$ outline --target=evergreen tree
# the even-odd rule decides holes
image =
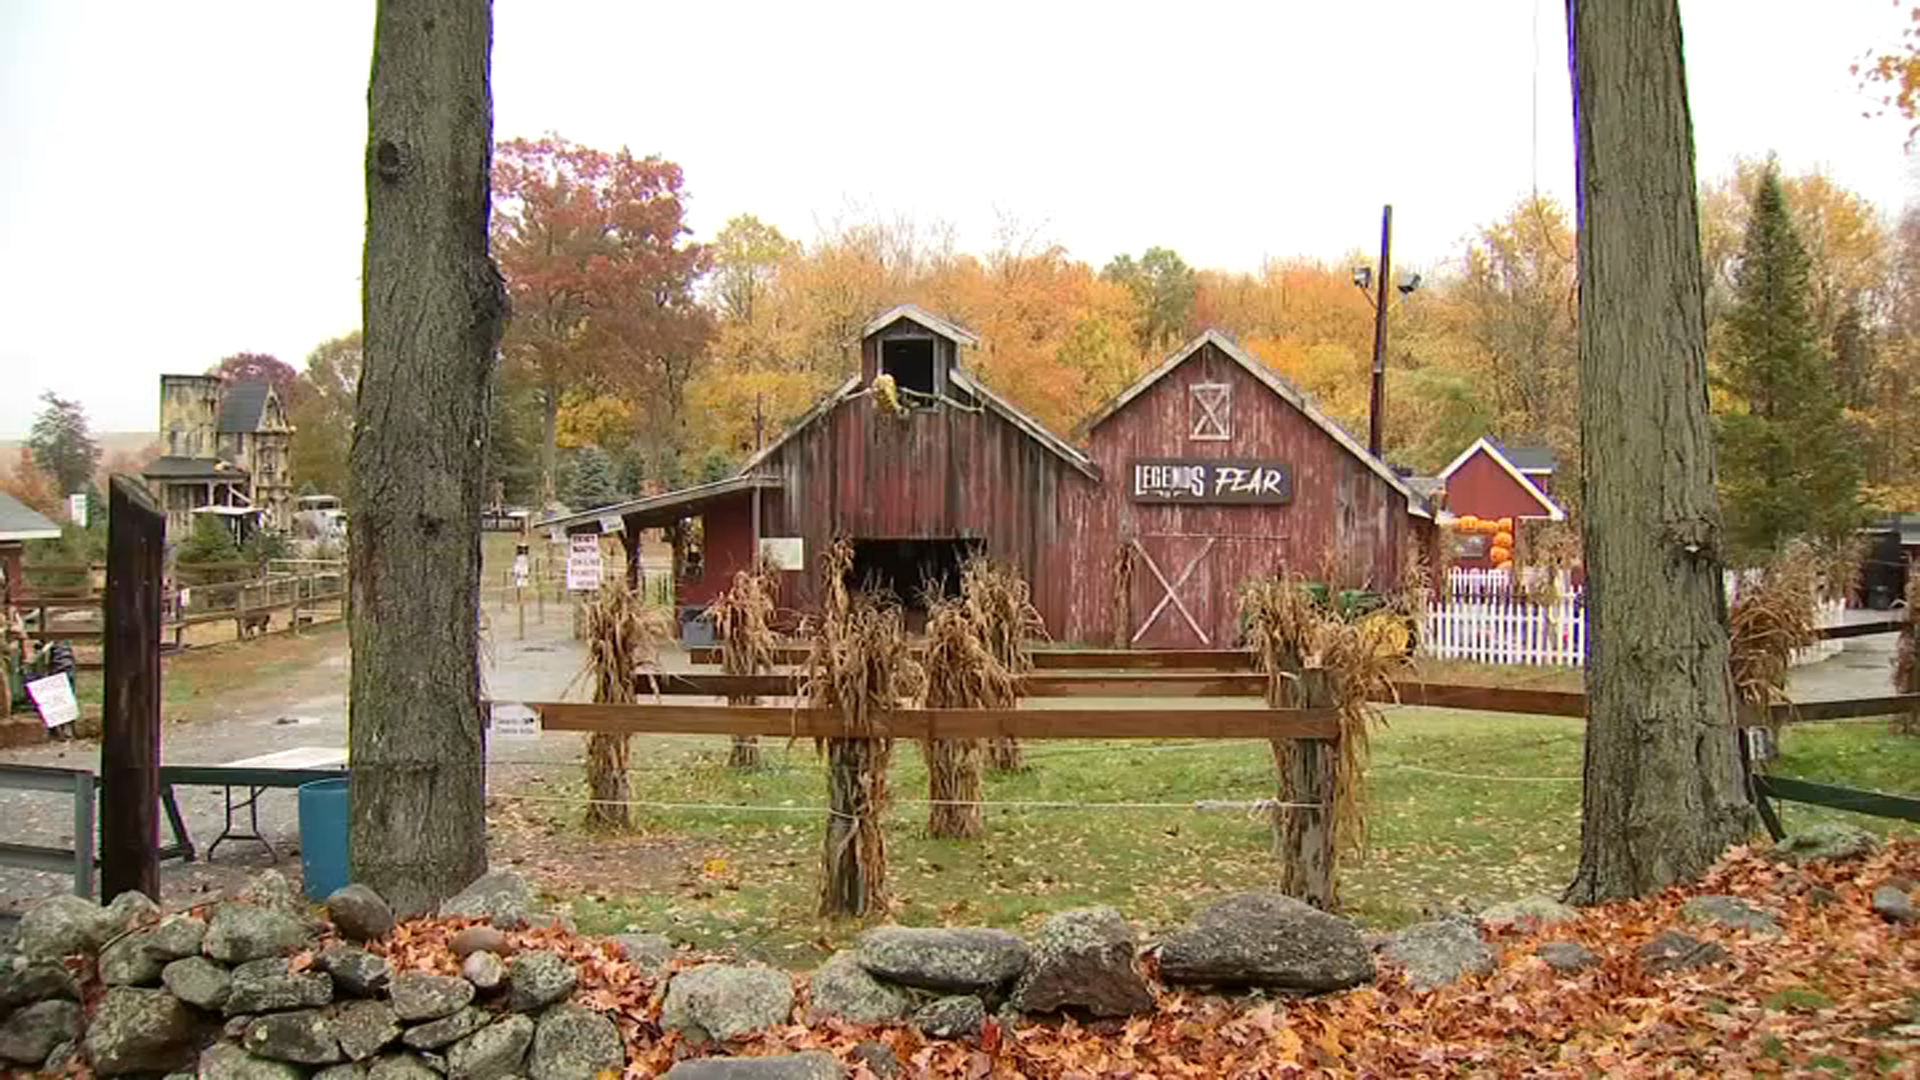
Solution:
[[[1729,345],[1722,384],[1736,403],[1717,419],[1721,487],[1730,544],[1736,557],[1754,559],[1779,550],[1784,541],[1796,536],[1838,537],[1853,528],[1858,513],[1860,473],[1856,442],[1848,433],[1832,359],[1827,355],[1808,307],[1810,261],[1791,223],[1776,170],[1770,167],[1761,179],[1746,232],[1727,325]]]
[[[580,449],[575,456],[570,504],[574,510],[593,509],[613,504],[619,500],[615,474],[611,458],[603,449],[591,446]]]
[[[43,410],[36,418],[27,442],[36,465],[59,482],[61,495],[82,492],[91,479],[101,452],[92,437],[83,407],[77,402],[61,398],[49,391],[42,394]]]

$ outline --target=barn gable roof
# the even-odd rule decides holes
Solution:
[[[862,329],[861,338],[865,339],[903,318],[911,321],[934,333],[969,347],[979,347],[980,341],[977,335],[953,323],[912,304],[901,304],[869,320]]]
[[[1280,375],[1244,351],[1225,334],[1215,329],[1208,329],[1181,348],[1081,424],[1079,430],[1086,435],[1119,412],[1153,385],[1210,344],[1303,415],[1406,499],[1411,512],[1421,517],[1431,517],[1431,512],[1425,500],[1388,466],[1356,441]]]
[[[1438,475],[1443,483],[1478,453],[1484,453],[1504,471],[1526,495],[1537,503],[1543,512],[1541,516],[1553,521],[1565,521],[1566,512],[1531,480],[1527,470],[1520,469],[1502,448],[1483,436],[1465,450]]]

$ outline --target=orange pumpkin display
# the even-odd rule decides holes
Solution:
[[[1494,546],[1488,551],[1488,556],[1497,568],[1502,568],[1511,562],[1511,549],[1500,546]]]
[[[1461,515],[1455,522],[1455,526],[1458,530],[1468,532],[1478,531],[1479,525],[1479,519],[1473,515]]]
[[[1513,537],[1510,531],[1502,530],[1495,535],[1492,541],[1493,546],[1501,548],[1511,549],[1513,545]]]
[[[1510,570],[1512,565],[1511,561],[1500,561],[1495,564],[1494,569],[1502,572]]]
[[[1499,531],[1510,534],[1513,529],[1513,519],[1510,517],[1503,517],[1498,520],[1497,524]]]

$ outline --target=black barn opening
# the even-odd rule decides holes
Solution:
[[[890,593],[906,613],[910,629],[920,629],[924,624],[929,589],[936,586],[943,595],[952,596],[959,592],[961,567],[968,557],[979,552],[982,546],[978,539],[858,540],[853,541],[854,557],[847,583],[850,588],[877,593]]]
[[[899,388],[930,396],[937,394],[935,354],[935,342],[931,337],[886,339],[881,342],[881,373],[891,375]]]

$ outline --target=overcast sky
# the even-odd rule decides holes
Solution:
[[[1395,204],[1396,261],[1437,262],[1534,185],[1571,202],[1572,150],[1563,7],[1557,0],[1176,3],[657,3],[497,0],[493,80],[497,138],[554,131],[587,144],[663,154],[684,166],[696,235],[709,238],[731,215],[750,211],[802,240],[851,207],[951,221],[968,247],[983,245],[999,211],[1012,212],[1094,264],[1159,243],[1201,266],[1253,269],[1266,255],[1335,257],[1377,244],[1379,205]],[[361,167],[373,8],[370,0],[0,1],[0,294],[9,317],[0,338],[0,436],[25,430],[43,388],[82,400],[99,430],[153,430],[159,372],[201,370],[232,351],[268,351],[298,366],[314,344],[357,325],[363,213]],[[1901,122],[1861,117],[1865,102],[1847,66],[1869,48],[1896,40],[1902,13],[1885,0],[1691,0],[1682,4],[1700,174],[1724,173],[1734,157],[1776,151],[1789,171],[1818,166],[1891,211],[1908,193]]]

